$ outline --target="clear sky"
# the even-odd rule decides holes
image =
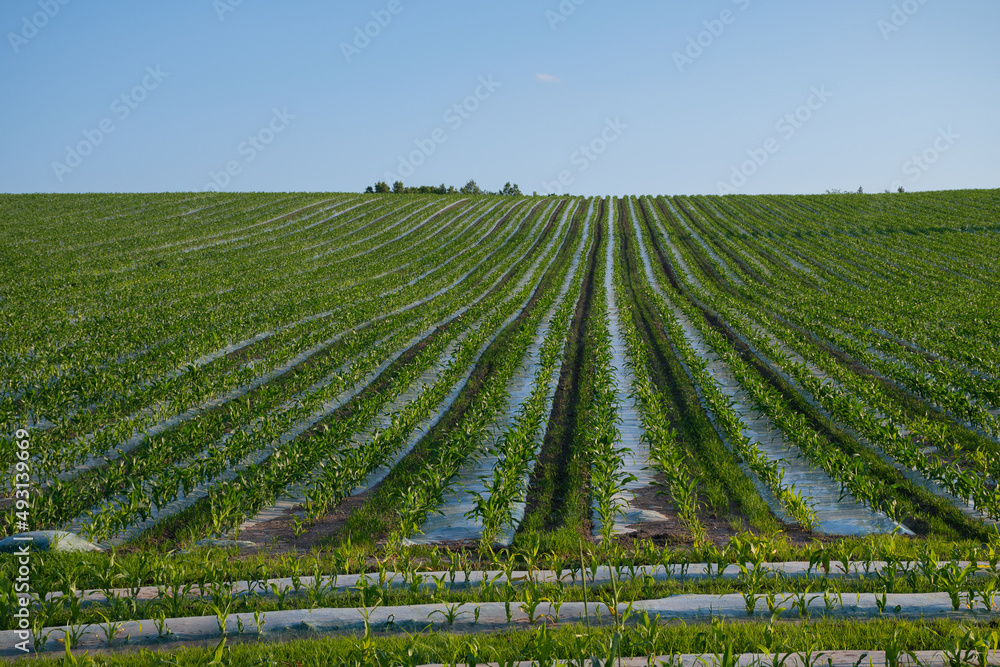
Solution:
[[[1000,3],[995,0],[503,0],[168,0],[4,0],[0,5],[0,126],[0,192],[183,191],[354,191],[398,175],[408,184],[462,184],[471,178],[492,191],[512,180],[526,193],[619,194],[814,193],[833,188],[874,191],[902,185],[908,190],[1000,187]]]

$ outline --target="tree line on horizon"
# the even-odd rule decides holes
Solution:
[[[473,179],[457,190],[454,186],[446,186],[442,184],[438,186],[420,186],[408,187],[401,181],[397,181],[390,187],[385,181],[379,181],[375,185],[366,187],[365,193],[370,194],[436,194],[440,195],[453,194],[480,195],[523,196],[517,184],[506,183],[498,192],[492,192],[482,189]]]

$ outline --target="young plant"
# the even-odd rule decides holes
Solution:
[[[210,609],[216,617],[220,633],[224,636],[227,634],[227,621],[234,603],[234,602],[231,598],[229,601],[222,604],[214,602],[210,605]]]
[[[809,618],[809,605],[814,601],[820,597],[819,595],[809,596],[811,585],[807,585],[804,591],[799,592],[794,595],[793,607],[798,609],[800,618]]]
[[[446,605],[444,610],[436,610],[432,611],[428,618],[428,620],[432,619],[435,614],[440,614],[445,622],[450,626],[453,626],[456,621],[461,616],[468,613],[467,611],[460,611],[463,603],[454,603],[449,605]]]
[[[168,627],[166,613],[161,609],[154,618],[154,624],[158,631],[157,639],[162,640],[172,634],[172,630]]]

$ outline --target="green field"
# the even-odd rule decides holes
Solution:
[[[17,556],[0,556],[0,655],[13,659],[38,650],[61,663],[135,664],[412,665],[533,660],[698,655],[725,665],[727,654],[753,654],[770,666],[781,653],[847,651],[936,651],[938,664],[983,664],[998,647],[1000,532],[1000,190],[908,194],[618,198],[317,194],[2,195],[0,203],[0,538],[42,529],[72,532],[104,550],[80,553],[33,552],[27,577]]]

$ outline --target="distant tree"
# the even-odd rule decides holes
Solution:
[[[861,195],[864,194],[863,187],[861,187],[859,186],[857,193],[857,194]]]
[[[393,193],[400,194],[404,193],[405,187],[402,181],[396,181],[393,185]]]
[[[382,194],[390,193],[390,189],[387,183],[383,181],[380,181],[375,184],[374,188],[374,192]]]
[[[898,189],[898,193],[905,193],[905,190],[903,186],[899,186]]]
[[[372,186],[368,186],[365,191],[366,194],[369,194],[374,193],[374,190]]]
[[[474,195],[479,195],[486,194],[477,184],[474,180],[470,180],[467,184],[463,186],[460,190],[461,194]]]
[[[517,184],[513,185],[508,181],[500,192],[501,195],[508,196],[523,196]]]
[[[458,194],[459,191],[453,186],[448,186],[446,194]]]

